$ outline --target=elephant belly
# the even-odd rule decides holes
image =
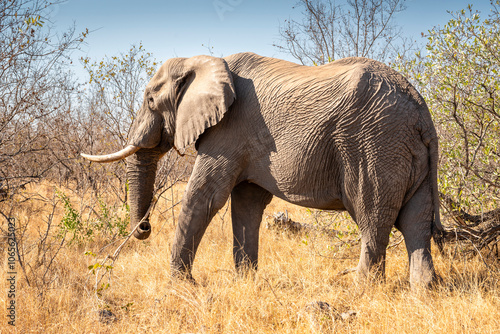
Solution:
[[[341,155],[338,153],[335,134],[330,129],[335,121],[329,118],[331,114],[318,114],[302,116],[304,119],[300,122],[295,119],[300,117],[296,113],[293,119],[280,119],[284,122],[278,125],[268,120],[266,130],[263,130],[252,136],[252,140],[248,142],[248,150],[251,154],[250,163],[245,173],[249,181],[257,184],[270,192],[275,196],[294,204],[312,208],[328,210],[342,210],[346,208],[343,202],[342,189],[343,176],[340,167],[342,163]]]
[[[311,208],[327,210],[345,210],[341,192],[340,179],[338,174],[332,166],[308,164],[302,164],[295,162],[287,161],[287,159],[278,159],[274,161],[267,161],[265,166],[261,165],[248,180],[257,184],[272,193],[273,195],[293,204]]]
[[[321,198],[316,198],[312,196],[299,195],[291,194],[284,194],[284,196],[277,194],[276,196],[281,198],[286,201],[296,205],[299,205],[305,207],[323,210],[344,210],[346,209],[341,199],[339,198],[335,199]]]
[[[337,186],[330,182],[322,182],[311,176],[305,179],[291,179],[291,182],[277,182],[274,195],[290,203],[306,207],[325,210],[343,210],[345,209],[340,192]]]

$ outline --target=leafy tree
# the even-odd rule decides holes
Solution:
[[[115,142],[122,147],[126,142],[127,132],[136,112],[141,106],[145,86],[156,71],[158,64],[151,54],[144,49],[143,44],[138,46],[132,45],[129,52],[110,57],[106,56],[102,60],[94,61],[87,57],[81,59],[83,65],[89,75],[89,82],[86,96],[89,110],[100,113],[106,129],[112,135]]]
[[[500,26],[499,1],[491,1],[491,15],[486,19],[481,19],[481,13],[474,10],[472,4],[463,10],[451,13],[452,19],[442,28],[434,28],[428,32],[427,55],[417,54],[412,61],[400,61],[397,67],[411,79],[425,98],[430,108],[437,126],[440,139],[441,156],[440,163],[440,188],[447,198],[454,198],[458,205],[472,209],[479,214],[498,205],[500,190]]]

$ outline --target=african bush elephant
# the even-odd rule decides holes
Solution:
[[[193,171],[184,194],[172,251],[171,268],[173,273],[189,275],[198,246],[211,219],[231,195],[231,211],[234,239],[234,260],[237,268],[257,267],[259,232],[263,212],[273,195],[295,204],[318,209],[347,210],[359,226],[362,246],[357,272],[361,278],[374,274],[384,275],[386,251],[391,229],[395,225],[404,236],[409,257],[411,286],[429,285],[435,277],[430,248],[431,234],[440,229],[437,177],[438,144],[436,132],[427,107],[423,99],[404,77],[382,63],[362,58],[346,58],[321,66],[310,67],[248,53],[243,53],[221,58],[202,56],[170,59],[163,64],[146,87],[143,104],[130,130],[128,147],[119,152],[103,156],[84,156],[94,161],[107,162],[127,157],[127,174],[130,186],[131,226],[135,226],[145,214],[151,202],[157,162],[171,148],[181,151],[195,141],[198,152]],[[135,231],[136,238],[146,239],[152,230],[148,220]]]

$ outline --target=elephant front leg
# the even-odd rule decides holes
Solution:
[[[201,205],[194,199],[183,200],[182,208],[179,217],[172,249],[171,262],[171,269],[173,277],[192,279],[191,270],[195,256],[197,250],[202,238],[211,218],[209,211],[205,205]]]
[[[237,271],[244,271],[250,268],[257,269],[258,259],[259,230],[262,219],[263,211],[272,198],[272,194],[257,185],[247,182],[243,182],[236,186],[231,193],[231,211],[234,241],[233,248],[233,252],[234,260]]]
[[[174,276],[192,279],[191,270],[197,249],[206,230],[215,213],[223,207],[229,196],[234,184],[234,176],[228,175],[223,175],[216,167],[208,168],[205,166],[209,163],[202,163],[197,160],[195,164],[194,169],[183,198],[182,206],[177,225],[174,241],[172,248],[171,263],[171,271]],[[207,169],[210,173],[206,173]]]

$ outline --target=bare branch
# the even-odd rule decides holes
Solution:
[[[343,5],[337,5],[335,1],[329,0],[299,0],[299,7],[303,8],[303,20],[299,22],[291,20],[285,21],[285,26],[280,29],[282,44],[274,45],[282,51],[289,53],[303,64],[323,64],[342,57],[353,56],[369,57],[383,61],[388,61],[395,58],[397,54],[394,45],[399,44],[403,49],[406,45],[400,35],[400,31],[394,24],[394,15],[406,8],[404,4],[406,0],[349,0]]]

